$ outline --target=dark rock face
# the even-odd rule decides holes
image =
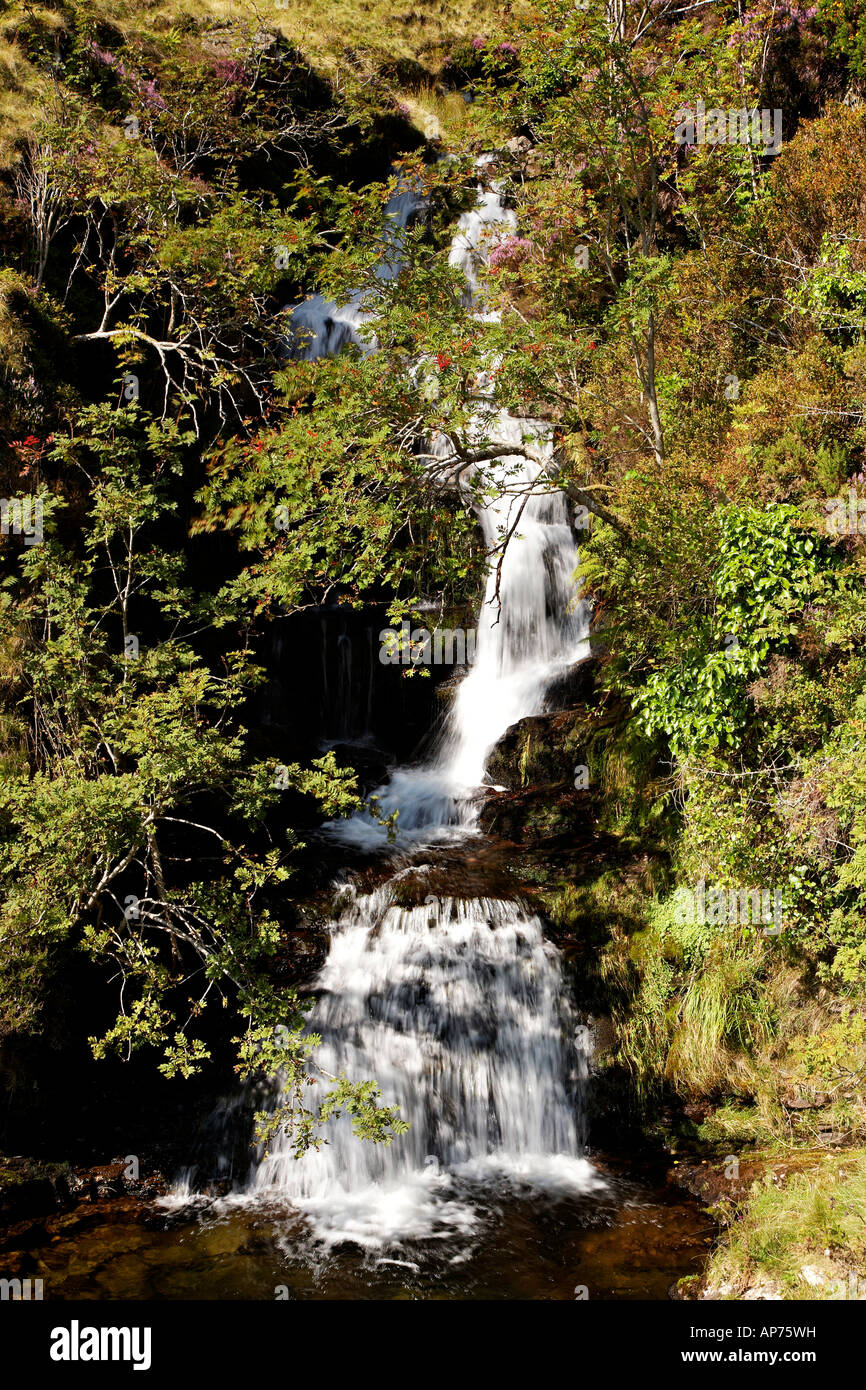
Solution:
[[[56,1211],[69,1202],[72,1171],[64,1164],[48,1164],[21,1157],[0,1158],[0,1223],[6,1225]]]
[[[545,703],[548,711],[558,711],[570,709],[579,704],[590,704],[593,698],[599,666],[599,659],[592,655],[582,661],[577,663],[551,684],[547,692]]]
[[[526,791],[494,795],[485,802],[480,815],[480,824],[485,831],[515,843],[536,844],[543,842],[550,848],[552,842],[567,836],[576,851],[591,840],[592,802],[587,792],[570,789],[567,785],[558,787],[546,785],[529,787]]]
[[[409,761],[440,716],[437,688],[456,673],[450,665],[432,665],[421,671],[410,671],[407,665],[382,662],[380,633],[389,627],[384,606],[359,609],[335,606],[308,610],[276,621],[266,657],[269,678],[258,699],[254,724],[267,747],[283,750],[287,761],[309,757],[328,747],[339,746],[346,763],[370,769],[374,786],[392,761]]]
[[[542,844],[559,866],[571,857],[586,854],[596,837],[597,805],[597,773],[599,736],[609,729],[616,716],[595,706],[595,687],[599,661],[592,656],[569,669],[547,692],[547,712],[523,719],[509,729],[491,754],[485,776],[492,788],[481,809],[480,825],[487,833],[539,850]]]
[[[586,765],[587,759],[581,755],[586,751],[586,741],[592,727],[586,709],[528,717],[509,729],[492,754],[487,766],[487,778],[493,784],[506,787],[510,791],[518,791],[541,784],[558,786],[575,785],[575,765]]]
[[[139,1177],[137,1162],[130,1163],[132,1156],[106,1164],[77,1168],[67,1163],[53,1163],[16,1156],[7,1158],[0,1156],[0,1225],[11,1229],[18,1224],[51,1217],[83,1202],[94,1202],[134,1194],[139,1197],[152,1198],[165,1193],[166,1185],[162,1174],[149,1170]]]

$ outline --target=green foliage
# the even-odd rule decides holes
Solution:
[[[619,1030],[620,1055],[637,1077],[654,1074],[656,1087],[663,1077],[684,1095],[713,1093],[722,1081],[736,1076],[738,1085],[748,1084],[758,1057],[776,1031],[775,1011],[762,983],[771,965],[771,948],[748,926],[702,923],[683,910],[688,889],[680,887],[667,899],[652,905],[646,929],[632,938],[631,953],[640,970],[639,987]]]
[[[860,0],[818,0],[817,21],[820,28],[830,36],[832,48],[845,62],[853,76],[861,78],[866,74],[866,10]]]
[[[279,377],[288,403],[281,425],[256,441],[231,440],[211,459],[208,482],[200,495],[202,513],[196,531],[236,530],[242,549],[254,557],[237,586],[239,593],[254,595],[263,610],[275,602],[289,610],[338,592],[343,602],[358,603],[383,588],[396,596],[390,615],[397,621],[426,593],[440,587],[443,604],[461,600],[479,574],[479,561],[471,520],[453,502],[431,494],[423,485],[421,464],[382,415],[384,403],[403,389],[383,361],[347,355],[347,359],[292,363]],[[297,399],[309,400],[312,412],[291,407]]]
[[[861,337],[866,326],[866,272],[852,267],[852,248],[844,241],[838,242],[825,233],[821,246],[820,260],[810,271],[804,282],[791,291],[791,300],[801,313],[808,316],[825,331]]]
[[[771,652],[787,645],[797,629],[796,620],[821,592],[823,577],[819,544],[813,535],[797,529],[795,509],[777,508],[770,513],[730,509],[718,511],[717,559],[712,571],[712,590],[704,599],[699,621],[691,627],[689,645],[671,667],[672,641],[666,646],[663,669],[650,674],[635,698],[641,724],[648,734],[665,733],[673,753],[681,757],[733,742],[746,726],[746,683],[763,671]]]
[[[785,1299],[840,1299],[863,1296],[856,1272],[852,1293],[847,1276],[862,1267],[866,1202],[866,1158],[861,1150],[843,1155],[821,1156],[802,1171],[785,1172],[776,1180],[771,1166],[762,1182],[755,1182],[748,1207],[741,1219],[730,1226],[727,1239],[711,1261],[707,1281],[714,1285],[732,1282],[738,1286],[771,1280]],[[809,1282],[803,1275],[803,1267],[812,1267],[821,1281]]]
[[[131,407],[118,411],[93,406],[80,414],[75,434],[56,443],[55,456],[88,479],[90,498],[79,538],[60,539],[57,506],[49,507],[45,542],[26,550],[3,590],[3,640],[27,634],[10,703],[33,711],[29,769],[6,777],[0,786],[1,855],[5,893],[0,920],[5,961],[0,997],[5,1029],[35,1029],[50,979],[77,950],[112,967],[120,981],[120,1011],[114,1024],[90,1041],[96,1057],[155,1047],[163,1074],[189,1076],[209,1058],[211,1048],[199,1030],[205,1009],[218,1000],[249,1020],[240,1056],[250,1070],[249,1039],[279,1020],[289,1031],[297,1085],[312,1044],[301,1035],[302,1009],[294,990],[274,991],[264,967],[281,939],[267,900],[289,877],[294,834],[261,850],[253,846],[281,792],[274,786],[274,766],[253,759],[237,712],[261,678],[245,641],[243,605],[228,593],[193,590],[182,550],[172,547],[173,484],[190,436]],[[352,776],[328,755],[307,768],[286,767],[284,784],[316,798],[326,815],[358,809]],[[348,1084],[338,1093],[361,1127],[372,1124],[373,1096]],[[228,631],[234,636],[212,668],[202,654],[210,637]],[[178,827],[188,836],[192,855],[176,856]],[[390,1111],[378,1121],[381,1138],[393,1118]]]

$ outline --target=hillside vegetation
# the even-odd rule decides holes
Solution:
[[[617,845],[617,863],[579,881],[557,868],[542,883],[552,922],[588,942],[615,1039],[602,1065],[646,1133],[764,1168],[750,1193],[732,1189],[710,1285],[732,1297],[759,1283],[788,1297],[832,1295],[860,1267],[866,1118],[866,462],[866,11],[860,2],[722,4],[432,5],[398,14],[386,0],[275,7],[61,2],[5,6],[0,29],[1,208],[0,303],[2,490],[31,524],[4,538],[0,617],[0,827],[3,879],[0,1025],[7,1057],[85,1040],[95,1056],[151,1057],[168,1077],[197,1073],[233,1029],[241,1072],[288,1066],[302,1098],[313,1062],[299,995],[274,978],[305,827],[359,806],[357,777],[331,755],[268,744],[252,718],[272,621],[325,601],[384,604],[397,622],[433,599],[442,612],[476,600],[482,561],[474,521],[452,485],[455,469],[474,465],[478,501],[495,487],[478,408],[544,419],[555,432],[554,484],[568,492],[583,530],[581,577],[594,601],[599,674],[584,748],[553,742],[568,782],[575,760],[589,766],[600,832]],[[309,362],[286,354],[291,306],[320,289],[338,300],[365,286],[380,351]],[[472,313],[448,252],[457,218],[476,200],[478,155],[487,152],[518,222],[477,270],[487,315]],[[303,1146],[337,1104],[353,1109],[360,1134],[386,1142],[401,1124],[370,1084],[341,1082],[298,1131]],[[393,281],[377,277],[386,201],[409,183],[427,199]],[[765,112],[765,123],[695,129],[705,112]],[[420,454],[435,431],[451,445],[431,470]],[[64,991],[79,980],[88,1005],[75,1016]]]

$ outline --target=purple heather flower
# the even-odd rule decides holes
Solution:
[[[249,75],[243,63],[232,59],[221,59],[214,64],[214,72],[219,79],[227,85],[236,87],[247,86],[249,82]]]
[[[491,268],[497,268],[510,265],[517,265],[524,261],[530,256],[534,246],[533,242],[527,238],[511,236],[506,238],[491,251],[489,261]]]
[[[155,79],[151,79],[150,81],[142,85],[141,91],[144,102],[150,108],[154,110],[166,110],[166,103],[156,88],[156,83]]]
[[[89,46],[89,51],[92,58],[101,65],[108,66],[113,66],[117,63],[117,59],[110,51],[101,49],[95,42],[91,42]]]

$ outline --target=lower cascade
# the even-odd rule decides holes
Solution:
[[[583,1194],[606,1186],[582,1153],[583,1095],[588,1069],[588,1029],[577,1021],[563,986],[560,952],[544,936],[541,921],[513,901],[439,898],[409,909],[395,905],[390,884],[374,894],[355,897],[334,928],[330,952],[315,986],[322,993],[309,1018],[310,1030],[323,1038],[316,1060],[327,1073],[376,1078],[388,1103],[398,1102],[410,1129],[387,1146],[357,1140],[346,1115],[329,1125],[326,1144],[296,1160],[288,1139],[280,1133],[253,1172],[248,1192],[285,1199],[305,1213],[319,1238],[330,1244],[347,1240],[372,1249],[397,1241],[470,1234],[478,1220],[472,1190],[498,1182],[555,1195]]]

